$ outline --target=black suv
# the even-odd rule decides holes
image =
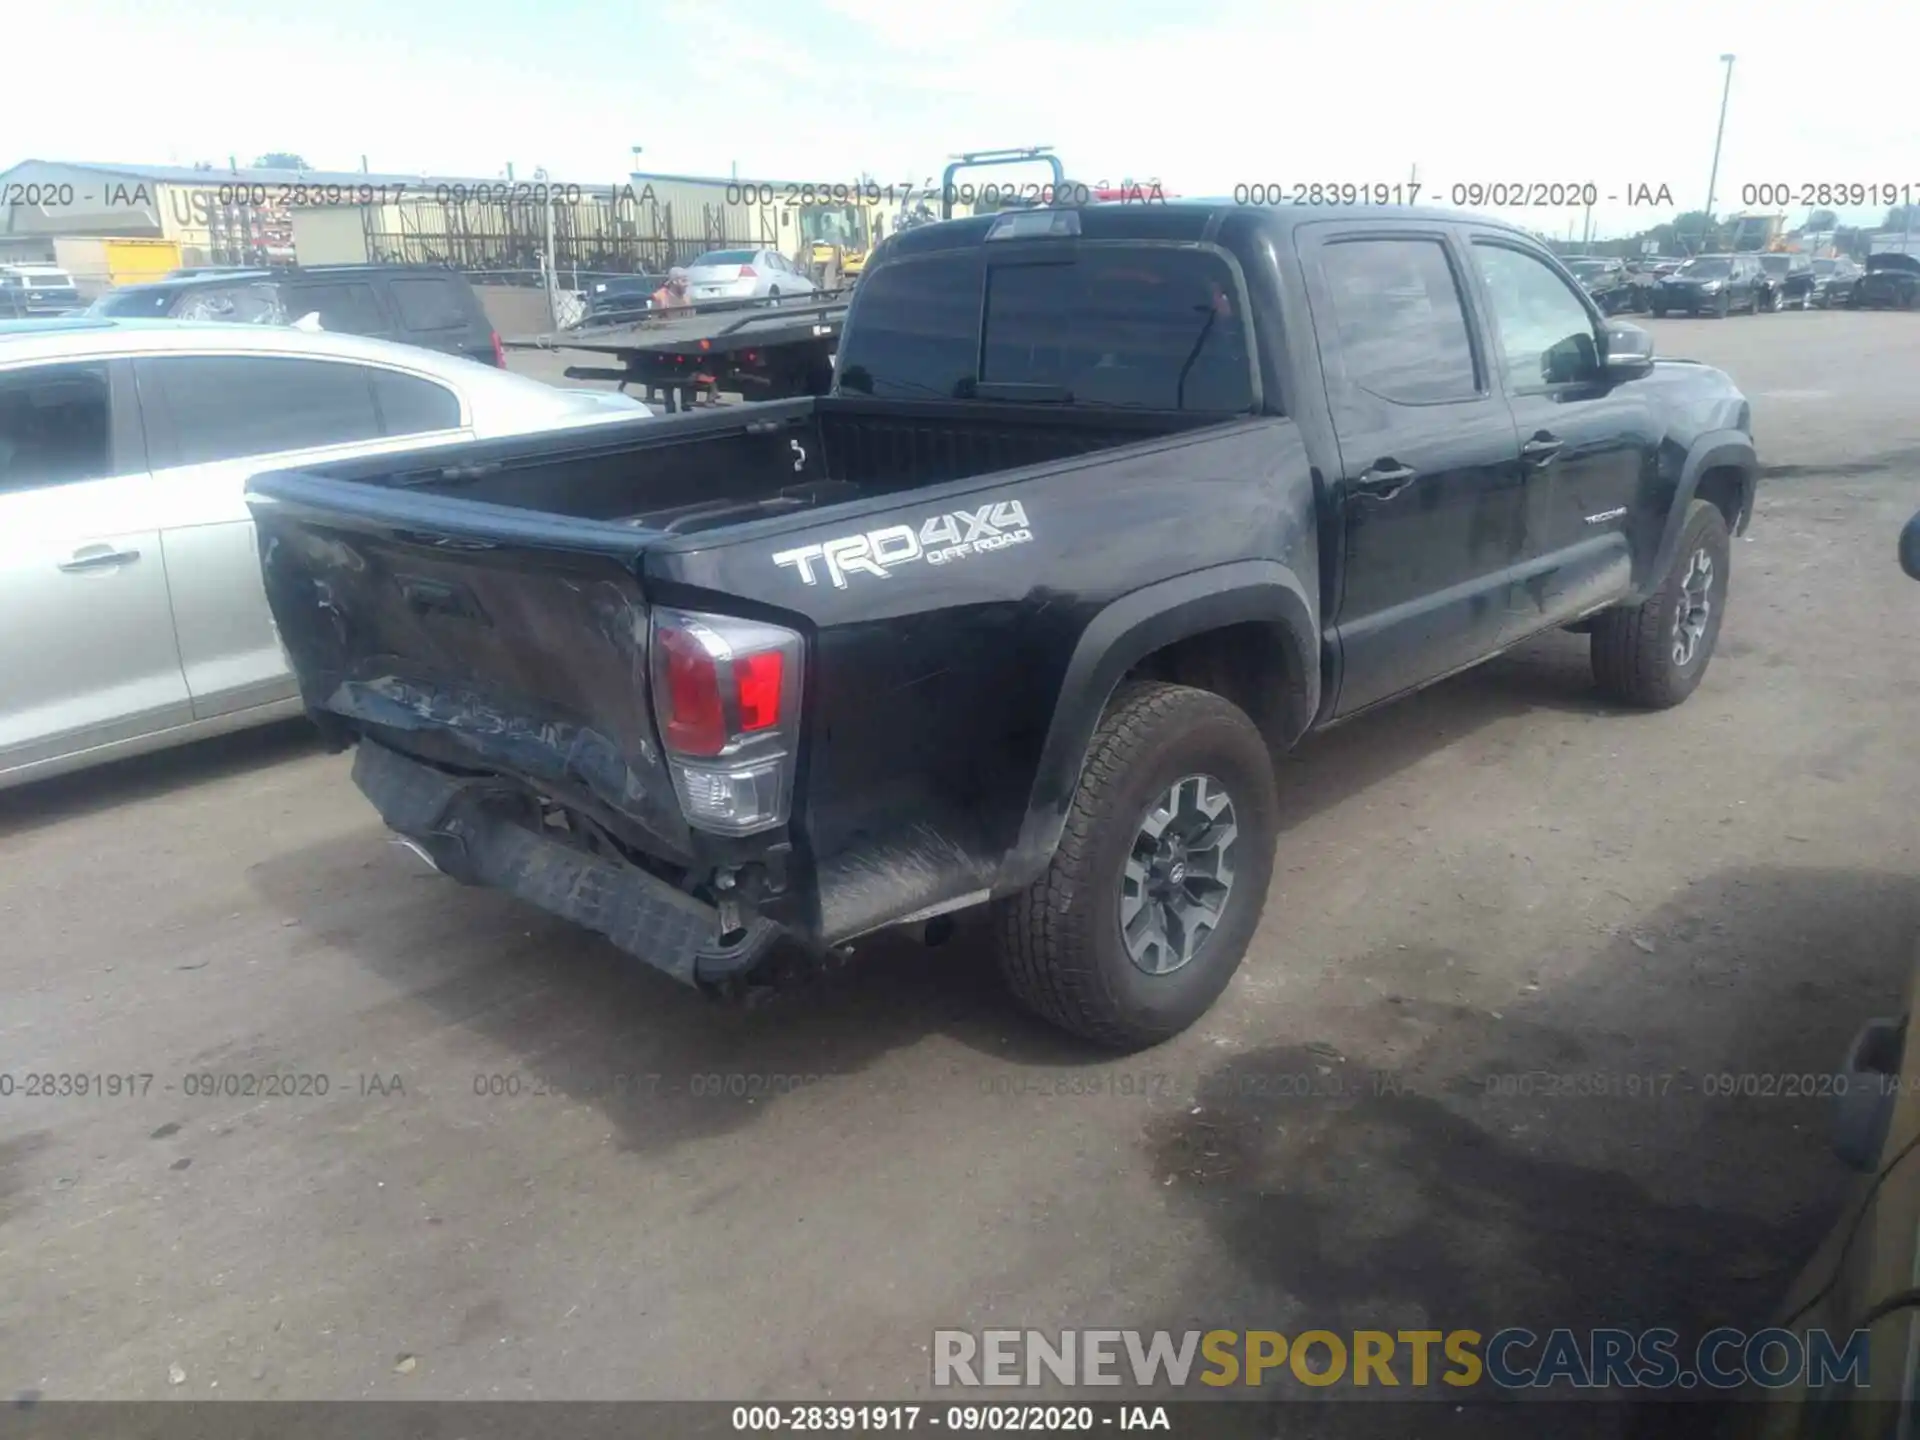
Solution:
[[[505,369],[504,347],[471,286],[463,275],[443,268],[371,265],[337,265],[248,272],[211,273],[117,288],[97,299],[87,313],[118,318],[161,318],[289,325],[313,314],[323,330],[390,340],[463,356]]]
[[[1766,276],[1767,287],[1762,308],[1770,310],[1793,309],[1807,309],[1815,287],[1816,278],[1809,258],[1801,254],[1787,253],[1769,253],[1759,256],[1759,262]]]
[[[1651,295],[1651,311],[1657,318],[1672,312],[1726,316],[1736,309],[1758,314],[1767,296],[1767,281],[1757,256],[1748,254],[1717,254],[1692,257],[1671,275],[1662,278]]]
[[[1613,257],[1582,257],[1568,259],[1564,262],[1569,271],[1594,300],[1605,316],[1639,308],[1646,293],[1635,274],[1622,259]]]
[[[1920,257],[1897,252],[1883,252],[1869,255],[1864,272],[1856,282],[1849,297],[1849,303],[1856,308],[1920,308]]]

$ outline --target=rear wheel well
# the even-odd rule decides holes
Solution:
[[[1158,680],[1216,693],[1245,711],[1274,750],[1288,749],[1305,731],[1312,718],[1308,676],[1288,630],[1277,622],[1247,621],[1184,637],[1142,657],[1127,673],[1124,680]]]
[[[1737,467],[1723,466],[1710,469],[1701,476],[1695,490],[1695,497],[1712,503],[1721,511],[1730,534],[1737,533],[1746,485],[1744,473]]]

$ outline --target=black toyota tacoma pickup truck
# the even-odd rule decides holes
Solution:
[[[453,878],[506,891],[595,930],[640,959],[702,989],[744,990],[870,932],[991,905],[1004,972],[1018,998],[1059,1025],[1116,1048],[1172,1036],[1205,1012],[1243,959],[1267,896],[1278,820],[1273,758],[1310,732],[1462,669],[1549,627],[1588,628],[1599,689],[1644,708],[1675,705],[1701,682],[1726,609],[1731,536],[1748,524],[1757,469],[1747,401],[1718,370],[1653,358],[1646,332],[1607,323],[1568,272],[1524,232],[1452,213],[1170,204],[1020,210],[901,231],[878,248],[851,305],[830,395],[276,473],[250,485],[267,590],[311,714],[338,745],[358,744],[354,777],[388,823]]]

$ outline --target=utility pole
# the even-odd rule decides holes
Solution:
[[[557,331],[560,327],[560,319],[554,249],[554,221],[551,186],[545,186],[549,174],[543,166],[535,169],[534,180],[541,183],[544,196],[545,246],[543,257],[544,277],[548,298],[551,326]]]
[[[1585,215],[1583,239],[1583,253],[1591,254],[1592,235],[1591,202],[1585,206]]]
[[[1723,92],[1712,162],[1706,206],[1706,222],[1709,227],[1713,225],[1718,166],[1720,159],[1733,65],[1736,57],[1731,53],[1724,53],[1719,58],[1726,68],[1723,86]],[[1703,233],[1702,244],[1705,249],[1705,237]]]

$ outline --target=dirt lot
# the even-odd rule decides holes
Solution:
[[[1920,324],[1908,314],[1815,313],[1653,324],[1662,350],[1724,364],[1753,398],[1768,475],[1712,673],[1688,705],[1661,716],[1609,712],[1590,695],[1584,639],[1560,634],[1302,748],[1282,777],[1289,821],[1261,934],[1228,997],[1189,1035],[1122,1064],[1091,1056],[1005,1003],[971,933],[939,951],[889,940],[825,986],[751,1013],[715,1008],[537,911],[444,881],[387,839],[346,774],[293,726],[0,795],[0,1071],[152,1075],[138,1098],[0,1098],[0,1389],[56,1397],[906,1397],[926,1393],[935,1326],[1362,1327],[1757,1321],[1834,1211],[1840,1183],[1821,1102],[1707,1098],[1701,1076],[1829,1070],[1860,1021],[1896,1006],[1920,916],[1915,850],[1920,591],[1893,561],[1897,526],[1920,502]],[[1500,1096],[1496,1077],[1525,1071],[1650,1078],[1637,1097]],[[190,1076],[266,1072],[325,1078],[325,1096],[206,1097]]]

